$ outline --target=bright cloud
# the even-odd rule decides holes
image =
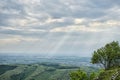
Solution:
[[[83,25],[78,26],[74,25],[72,26],[71,26],[60,28],[56,28],[51,30],[50,32],[81,32],[79,31],[88,32],[98,32],[103,31],[105,30],[99,29],[95,28],[97,29],[94,28],[86,27]]]

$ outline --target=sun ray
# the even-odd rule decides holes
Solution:
[[[55,45],[53,50],[52,50],[48,56],[50,57],[48,58],[52,58],[55,54],[56,55],[58,51],[65,42],[69,39],[71,31],[70,32],[66,32],[65,36],[64,34],[63,36],[59,42]]]

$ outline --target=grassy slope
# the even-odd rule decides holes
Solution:
[[[16,66],[17,66],[16,68],[12,69],[6,69],[4,73],[0,75],[0,80],[69,80],[69,71],[77,69],[77,68],[72,67],[74,68],[72,68],[69,66],[53,65],[49,66],[51,65],[45,65],[34,64],[30,65],[15,65]],[[13,64],[13,68],[14,66]],[[1,68],[0,70],[2,70]]]
[[[9,70],[15,69],[17,66],[12,66],[8,65],[10,66],[6,65],[1,65],[0,68],[0,75],[4,73]]]

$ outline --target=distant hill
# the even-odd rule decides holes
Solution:
[[[76,70],[80,68],[79,67],[73,66],[63,65],[59,64],[47,63],[43,63],[39,64],[26,64],[16,65],[18,64],[14,65],[0,65],[0,74],[1,72],[0,76],[0,80],[70,80],[69,74],[72,70]],[[91,71],[89,70],[94,70],[94,68],[90,67],[82,67],[87,69],[85,70]]]

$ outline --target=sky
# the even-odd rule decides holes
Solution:
[[[0,0],[0,54],[31,54],[39,54],[52,56],[57,55],[61,55],[82,56],[91,56],[94,51],[95,50],[103,46],[107,43],[114,41],[120,41],[120,0]]]

